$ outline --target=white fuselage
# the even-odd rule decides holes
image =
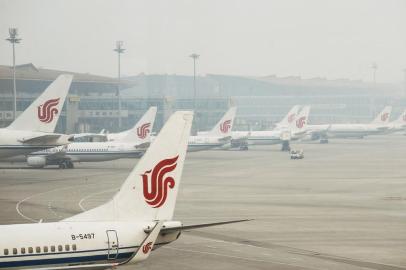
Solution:
[[[46,156],[55,152],[55,150],[59,151],[64,151],[63,157],[69,159],[73,162],[93,162],[108,161],[123,158],[139,157],[143,150],[137,149],[135,145],[136,144],[113,142],[99,142],[95,143],[71,143],[63,150],[63,147],[59,147],[56,149],[50,149],[43,151],[39,151],[31,154],[28,156]]]
[[[226,144],[230,142],[229,141],[226,137],[214,136],[210,136],[198,135],[196,136],[190,136],[188,142],[188,146],[187,151],[190,152],[200,151],[205,150],[221,147]]]
[[[386,125],[364,124],[333,124],[328,128],[327,135],[330,137],[336,137],[340,138],[351,137],[362,137],[370,135],[382,134],[386,132],[388,130],[388,126]]]
[[[393,122],[388,124],[388,128],[387,132],[390,133],[399,132],[401,131],[405,131],[406,129],[406,124],[403,123],[399,123]]]
[[[142,222],[65,222],[7,225],[0,225],[0,234],[3,238],[0,242],[0,269],[28,269],[65,267],[75,265],[109,264],[118,264],[131,263],[131,259],[140,246],[148,234],[143,231],[152,223]],[[176,235],[171,236],[159,236],[154,246],[156,248],[163,244],[166,244],[176,239]]]
[[[233,139],[246,138],[247,138],[248,144],[251,145],[269,145],[280,144],[291,139],[291,135],[290,131],[284,130],[280,129],[282,130],[260,131],[233,131],[232,134]]]
[[[68,135],[61,135],[60,138],[41,142],[39,141],[35,143],[25,143],[21,141],[30,139],[36,137],[44,136],[48,134],[52,134],[54,133],[34,132],[32,131],[16,130],[4,128],[0,130],[0,159],[6,159],[14,156],[23,155],[29,154],[29,153],[45,149],[51,148],[68,143]]]

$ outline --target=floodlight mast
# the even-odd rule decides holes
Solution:
[[[195,112],[196,110],[196,61],[199,57],[200,55],[194,53],[189,56],[190,57],[193,59],[193,73],[194,71],[193,82],[194,91],[193,100],[193,108]]]
[[[16,117],[17,104],[16,99],[16,79],[15,60],[15,44],[18,44],[23,39],[19,38],[18,37],[18,29],[16,28],[9,28],[9,38],[5,39],[8,41],[12,44],[13,56],[13,118],[15,121]]]
[[[121,54],[124,53],[125,49],[123,47],[123,41],[116,41],[116,47],[114,50],[118,55],[118,86],[117,90],[118,106],[118,127],[120,131],[122,126],[121,111],[121,87]]]

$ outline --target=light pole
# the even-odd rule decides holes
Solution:
[[[196,60],[201,56],[195,53],[194,53],[189,56],[193,59],[194,74],[193,79],[194,94],[193,97],[193,108],[195,112],[196,110]]]
[[[371,67],[373,70],[373,78],[374,86],[376,86],[376,72],[378,67],[376,63],[373,63]]]
[[[20,43],[21,39],[19,38],[18,37],[18,29],[16,28],[9,28],[9,38],[5,39],[8,41],[12,44],[13,54],[13,98],[14,102],[13,109],[13,119],[16,119],[16,109],[17,111],[16,104],[16,80],[15,61],[15,44]]]
[[[402,70],[404,71],[404,95],[406,95],[406,68]]]
[[[114,50],[118,55],[118,87],[117,91],[118,103],[118,126],[120,131],[121,129],[122,124],[121,117],[121,95],[120,91],[121,85],[121,54],[124,53],[125,49],[123,47],[123,41],[116,41],[116,47]]]
[[[372,115],[375,114],[376,98],[377,98],[376,87],[376,74],[377,68],[378,68],[376,63],[374,62],[371,67],[373,71],[373,92],[371,93],[372,95],[372,104],[371,109]]]

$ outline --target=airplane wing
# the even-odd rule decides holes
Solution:
[[[61,137],[63,135],[59,134],[45,134],[47,135],[43,135],[26,138],[22,138],[21,140],[18,140],[23,143],[30,144],[41,144],[48,143],[51,141],[55,141]]]
[[[250,221],[253,219],[244,219],[240,220],[236,220],[220,222],[212,223],[208,223],[191,225],[183,226],[184,225],[173,227],[165,227],[165,223],[160,232],[163,233],[176,231],[189,230],[202,228],[216,226],[229,224],[243,222]]]
[[[230,136],[225,136],[227,137],[223,137],[218,140],[221,142],[227,142],[231,140],[233,138]]]

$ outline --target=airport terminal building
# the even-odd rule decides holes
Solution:
[[[236,123],[238,129],[264,129],[281,119],[292,106],[298,104],[312,104],[310,120],[313,124],[339,122],[367,122],[386,105],[393,105],[395,117],[406,107],[406,100],[402,86],[366,83],[361,81],[339,80],[329,80],[318,78],[304,80],[298,77],[288,77],[282,78],[274,76],[262,77],[247,77],[210,74],[196,78],[196,99],[194,101],[193,76],[160,74],[152,75],[142,74],[127,78],[121,80],[122,111],[122,130],[130,128],[150,106],[158,106],[158,112],[154,131],[159,130],[169,115],[175,110],[190,110],[196,106],[197,130],[209,129],[221,116],[229,106],[234,105],[238,107]],[[118,132],[118,79],[109,77],[39,68],[32,64],[16,66],[17,113],[25,109],[59,74],[65,73],[74,74],[74,79],[62,115],[57,127],[58,132],[74,133],[81,132],[98,132],[102,129]],[[8,66],[0,66],[0,126],[5,128],[12,120],[12,92],[13,87],[12,76],[12,68]]]

